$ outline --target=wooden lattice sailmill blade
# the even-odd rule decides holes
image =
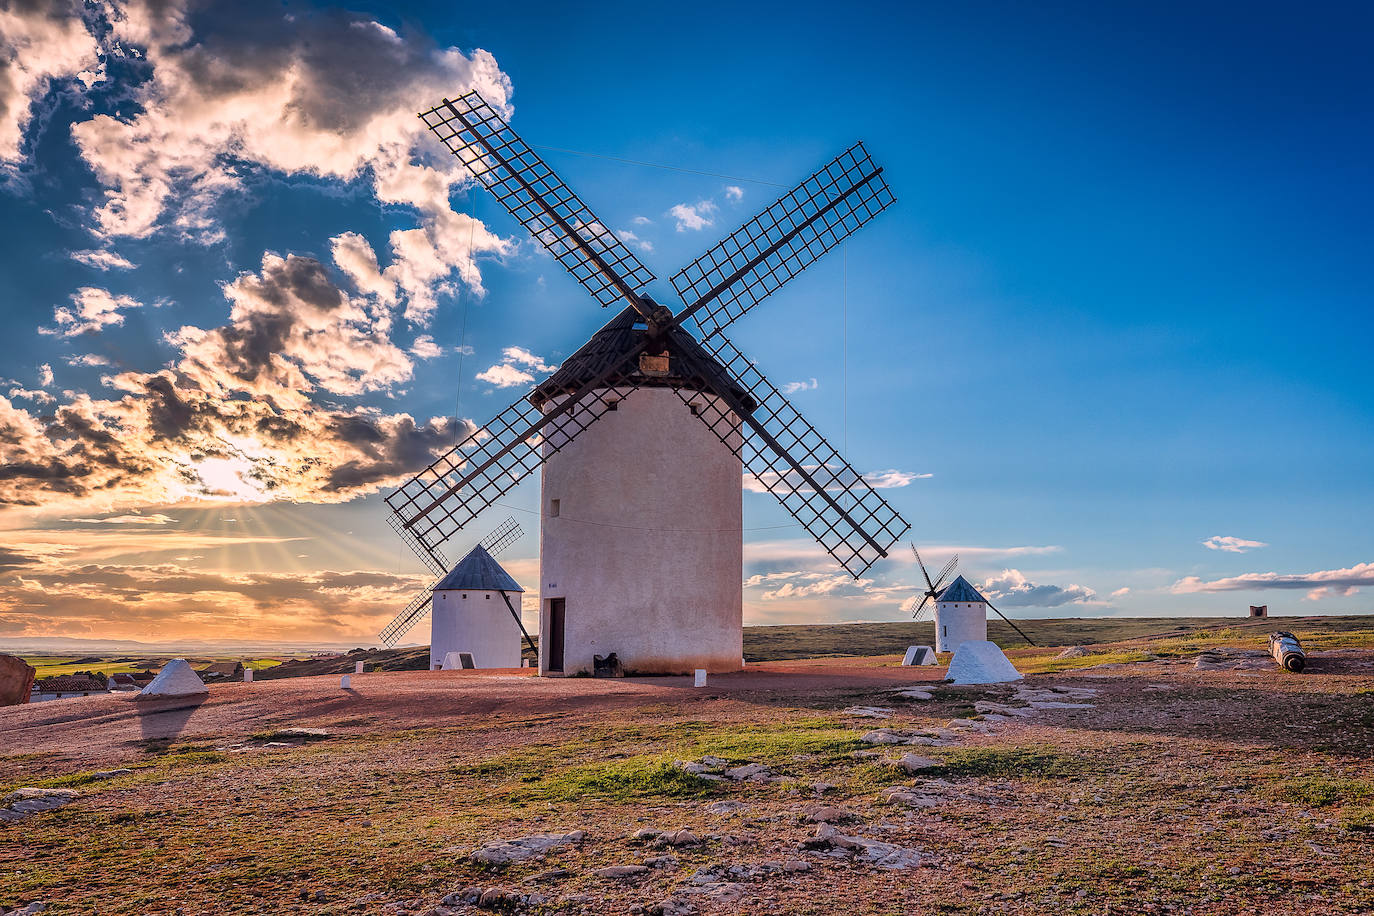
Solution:
[[[990,603],[988,603],[988,607],[998,614],[1006,622],[1031,646],[1036,646],[1038,645],[1001,611]]]
[[[649,319],[652,310],[637,293],[655,277],[510,127],[475,89],[457,100],[445,100],[420,116],[426,125],[483,185],[604,307],[623,298]]]
[[[680,322],[691,316],[700,327],[704,338],[708,340],[826,253],[886,208],[896,201],[863,144],[857,143],[670,279],[686,306],[676,319]]]
[[[434,586],[438,584],[438,578],[433,583],[415,597],[398,616],[379,633],[379,640],[388,648],[394,648],[403,636],[430,612]]]
[[[936,588],[931,580],[919,552],[913,542],[910,545],[919,567],[927,584],[927,595]]]
[[[939,591],[945,580],[957,565],[959,555],[955,554],[947,563],[936,578],[934,585],[932,585],[932,591]]]
[[[716,392],[720,399],[710,401],[696,411],[699,418],[743,460],[746,472],[775,497],[794,518],[856,579],[881,557],[885,556],[910,525],[870,486],[760,372],[721,334],[706,342],[706,347],[747,392],[742,399],[727,390]],[[692,388],[677,390],[684,403],[691,404],[697,395]],[[708,374],[703,367],[693,369],[700,379]],[[748,436],[741,434],[736,418],[747,428]],[[677,357],[691,363],[689,355]]]

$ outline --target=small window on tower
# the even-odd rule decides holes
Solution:
[[[560,499],[550,499],[549,514],[550,517],[558,517],[560,514]]]
[[[616,399],[606,401],[607,411],[618,411],[618,406],[619,401],[620,400]]]
[[[702,405],[698,403],[690,403],[690,409],[693,416],[700,416]]]
[[[491,596],[490,594],[487,594],[484,596],[486,600],[490,600]]]

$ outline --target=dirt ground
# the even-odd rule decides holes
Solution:
[[[1232,649],[1201,670],[1191,657],[1122,654],[1118,646],[1062,672],[1029,675],[1019,684],[967,688],[943,684],[943,667],[902,668],[894,656],[762,663],[696,690],[686,678],[540,680],[521,672],[393,672],[356,676],[346,691],[335,676],[219,685],[201,703],[138,703],[124,696],[82,698],[0,710],[0,792],[32,787],[76,792],[63,806],[0,822],[0,912],[41,900],[55,914],[452,913],[1363,913],[1374,911],[1374,649],[1316,652],[1307,673],[1288,674],[1262,658]],[[1026,671],[1052,657],[1020,651],[1012,657]],[[894,692],[927,687],[929,699]]]

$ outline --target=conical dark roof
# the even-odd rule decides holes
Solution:
[[[484,547],[478,544],[436,585],[434,590],[469,590],[473,591],[492,590],[511,592],[523,592],[524,590],[497,562]]]
[[[987,599],[971,584],[961,575],[939,594],[937,601],[944,602],[958,602],[971,603],[976,602],[987,603]]]
[[[575,391],[578,387],[596,377],[611,363],[617,363],[642,342],[648,331],[640,315],[633,307],[628,307],[593,335],[587,343],[564,361],[560,368],[529,395],[530,402],[539,407],[552,398]],[[718,394],[728,390],[751,411],[757,406],[745,387],[686,331],[676,327],[666,337],[668,364],[665,372],[644,372],[644,365],[629,374],[630,380],[641,387],[686,387]],[[701,368],[704,377],[688,378],[683,360],[676,358],[683,353]],[[615,386],[613,379],[607,387]]]

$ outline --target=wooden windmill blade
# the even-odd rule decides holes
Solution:
[[[403,611],[384,628],[379,635],[380,641],[388,648],[394,648],[403,636],[430,612],[433,595],[433,584],[414,597]]]
[[[406,541],[430,566],[444,570],[448,564],[437,557],[440,546],[542,464],[542,444],[552,435],[560,447],[583,432],[611,408],[605,399],[589,395],[595,386],[590,382],[545,413],[523,396],[486,425],[477,429],[385,498]],[[613,377],[616,366],[605,373],[605,379]]]
[[[760,371],[721,334],[706,342],[706,348],[742,388],[741,394],[719,385],[714,388],[725,406],[711,405],[697,411],[697,416],[744,461],[745,469],[856,579],[887,552],[910,526],[900,514],[833,448]],[[749,437],[740,437],[735,417],[749,429]],[[687,403],[693,397],[677,392]],[[685,353],[679,359],[693,359]]]
[[[605,307],[622,298],[648,318],[651,312],[637,292],[655,277],[540,158],[475,89],[455,101],[446,100],[419,116],[427,126],[499,202]]]
[[[513,516],[508,518],[479,542],[481,546],[493,557],[498,555],[522,536],[525,533]]]
[[[896,201],[864,145],[859,141],[671,278],[671,283],[688,307],[678,317],[679,322],[692,316],[708,340]]]

